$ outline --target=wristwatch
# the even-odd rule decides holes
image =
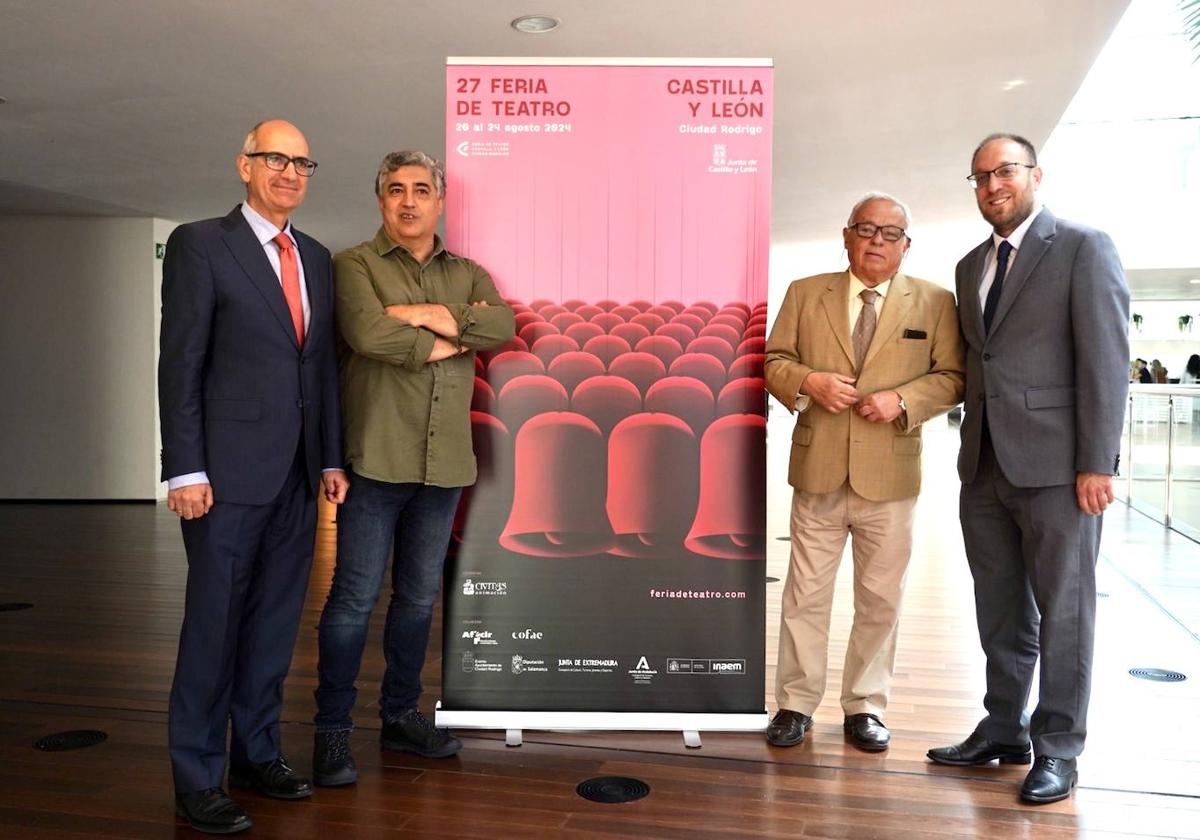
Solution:
[[[898,404],[900,409],[902,413],[907,413],[907,407],[904,398],[897,392],[899,400]]]

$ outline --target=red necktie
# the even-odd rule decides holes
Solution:
[[[279,247],[282,286],[298,341],[302,346],[304,338],[304,318],[299,279],[299,274],[294,243],[285,233],[279,233],[273,240]]]

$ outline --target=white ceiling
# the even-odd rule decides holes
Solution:
[[[301,126],[321,167],[296,223],[335,249],[371,236],[379,221],[370,186],[381,155],[399,147],[443,151],[445,56],[597,56],[766,57],[775,60],[775,94],[773,239],[780,243],[830,235],[855,197],[868,189],[883,189],[905,198],[923,222],[954,218],[975,210],[963,180],[975,142],[993,130],[1013,130],[1044,142],[1125,8],[1128,0],[1013,0],[1004,4],[967,0],[862,0],[858,3],[670,0],[392,0],[223,2],[219,0],[63,0],[4,0],[0,30],[0,149],[0,214],[42,213],[156,216],[181,221],[225,213],[242,195],[232,163],[247,128],[265,116],[281,115]],[[556,15],[564,24],[550,35],[525,36],[508,28],[510,19],[533,12]]]

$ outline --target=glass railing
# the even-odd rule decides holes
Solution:
[[[1121,476],[1116,483],[1116,494],[1136,510],[1193,539],[1200,540],[1200,385],[1131,385],[1122,440]]]

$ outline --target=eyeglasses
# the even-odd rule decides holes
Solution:
[[[306,177],[312,177],[318,165],[316,162],[304,157],[290,157],[280,152],[252,152],[244,155],[249,158],[261,157],[268,168],[280,172],[285,171],[290,163],[294,165],[297,174]]]
[[[975,188],[986,187],[993,176],[1000,181],[1009,181],[1015,178],[1020,168],[1032,169],[1037,165],[1009,162],[989,171],[980,171],[967,176],[968,182]]]
[[[848,226],[861,238],[870,239],[874,237],[878,231],[884,240],[890,242],[898,241],[906,236],[906,230],[900,227],[891,225],[880,226],[869,222],[858,222]]]

